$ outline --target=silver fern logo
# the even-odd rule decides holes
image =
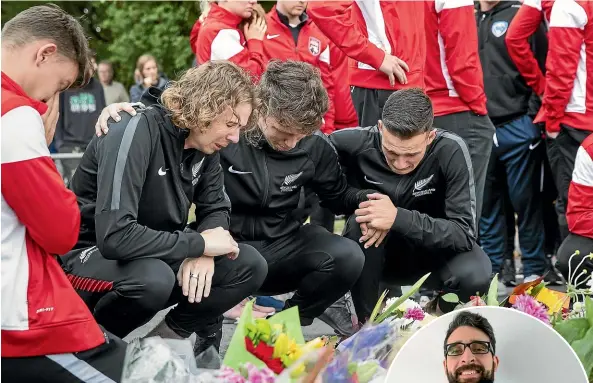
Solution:
[[[295,185],[295,183],[303,173],[304,172],[298,172],[300,173],[292,174],[285,176],[284,180],[280,188],[281,192],[291,192],[295,190],[298,186],[299,185]]]
[[[434,174],[426,178],[415,182],[414,184],[414,188],[412,192],[413,196],[417,197],[425,195],[430,195],[437,189],[431,188],[424,190],[424,189],[430,182],[433,178]]]
[[[415,191],[419,191],[423,189],[432,179],[434,176],[434,174],[427,178],[417,181],[414,185],[414,189]]]
[[[198,183],[200,176],[198,174],[202,166],[205,159],[205,156],[200,162],[193,165],[192,168],[192,185],[194,186]]]

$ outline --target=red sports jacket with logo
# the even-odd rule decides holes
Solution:
[[[571,233],[591,238],[593,238],[593,133],[585,139],[579,148],[576,156],[573,174],[569,189],[567,211],[566,215],[569,228]]]
[[[75,195],[67,189],[50,156],[46,141],[44,126],[41,116],[48,109],[45,104],[29,98],[22,88],[2,72],[2,81],[1,204],[2,216],[1,220],[2,252],[1,272],[2,288],[2,316],[1,331],[2,357],[24,357],[84,351],[95,347],[105,342],[104,335],[85,304],[75,291],[54,256],[68,252],[77,242],[80,224],[80,214]]]
[[[264,49],[266,61],[273,59],[302,61],[311,64],[319,69],[324,84],[328,93],[330,104],[329,109],[324,117],[325,123],[321,130],[327,134],[331,133],[334,129],[334,116],[335,112],[334,103],[334,84],[331,72],[330,63],[330,49],[328,40],[310,19],[305,20],[299,34],[296,45],[291,32],[287,26],[282,23],[277,14],[276,6],[274,6],[270,12],[266,15],[267,25],[266,39],[264,43]]]

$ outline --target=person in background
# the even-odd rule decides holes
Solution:
[[[565,213],[569,187],[579,146],[593,130],[593,57],[593,1],[573,1],[553,1],[548,33],[549,47],[546,64],[545,87],[541,109],[535,121],[544,123],[549,145],[550,162],[558,191],[558,216],[561,235],[563,239],[568,235],[569,231]]]
[[[383,109],[382,119],[374,127],[346,129],[335,132],[328,137],[339,154],[339,162],[344,168],[351,186],[366,189],[372,188],[386,195],[370,194],[368,200],[361,203],[353,216],[347,221],[344,236],[358,242],[365,255],[364,269],[351,291],[358,318],[362,321],[368,320],[380,295],[382,282],[400,286],[413,283],[425,273],[432,272],[425,285],[441,292],[434,301],[443,313],[452,310],[454,306],[440,298],[448,291],[457,294],[461,301],[466,302],[477,292],[484,293],[490,283],[491,265],[487,256],[476,242],[475,192],[471,160],[465,143],[459,136],[433,127],[433,114],[431,101],[420,88],[398,90],[389,97]],[[379,246],[367,246],[361,225],[388,233]]]
[[[86,85],[82,88],[66,90],[60,94],[60,113],[55,135],[55,145],[59,153],[84,153],[88,144],[94,136],[94,125],[98,118],[102,110],[106,107],[105,95],[102,84],[95,77],[91,77]],[[81,159],[65,159],[61,161],[63,173],[63,177],[66,183],[70,181]],[[92,62],[93,74],[97,71],[97,65],[93,57]]]
[[[558,251],[558,266],[565,278],[569,279],[569,271],[573,278],[571,282],[578,287],[585,285],[593,286],[593,278],[590,273],[593,268],[593,231],[593,134],[591,134],[583,142],[579,148],[575,160],[575,165],[568,194],[568,201],[566,217],[570,233],[564,241]],[[571,259],[576,251],[581,253]]]
[[[552,6],[555,1],[547,0],[528,0],[523,2],[519,10],[513,19],[506,34],[505,41],[509,55],[527,84],[538,97],[532,97],[532,109],[529,114],[535,117],[540,109],[545,87],[545,76],[544,72],[545,66],[544,57],[535,57],[533,53],[533,43],[538,41],[531,38],[543,27],[546,31],[550,20]],[[545,233],[546,271],[546,282],[557,284],[562,282],[553,265],[552,259],[557,250],[559,244],[566,235],[559,232],[559,222],[563,222],[562,226],[566,228],[564,202],[559,198],[551,167],[559,158],[557,149],[554,145],[554,140],[546,139],[547,156],[544,156],[544,163],[542,204]]]
[[[122,83],[114,81],[114,74],[112,62],[103,59],[98,65],[98,73],[99,81],[103,87],[106,105],[119,102],[129,102],[130,100],[129,96]]]
[[[350,84],[354,87],[352,91],[352,97],[361,126],[372,126],[381,118],[382,108],[390,94],[397,89],[413,87],[424,88],[426,47],[425,28],[421,21],[424,16],[425,6],[423,2],[411,1],[388,1],[370,0],[368,1],[342,1],[310,2],[308,10],[308,14],[325,35],[341,50],[351,58]]]
[[[467,144],[473,167],[476,193],[476,213],[478,220],[481,214],[485,180],[495,129],[487,114],[482,67],[478,53],[478,36],[474,21],[474,4],[472,0],[436,0],[425,2],[426,50],[427,48],[425,79],[427,93],[433,104],[435,117],[434,122],[435,127],[453,132],[463,138]]]
[[[201,64],[211,60],[228,60],[238,65],[252,75],[256,81],[266,68],[263,43],[267,27],[265,17],[255,10],[256,0],[240,1],[221,0],[217,3],[211,2],[208,14],[199,30],[198,37],[196,41],[197,48],[197,63]]]
[[[201,0],[199,6],[200,4],[200,15],[194,24],[190,33],[189,41],[190,43],[190,47],[195,57],[194,60],[194,66],[197,65],[197,58],[198,48],[197,40],[198,42],[199,31],[204,21],[210,10],[210,3],[217,2],[210,0]]]
[[[540,145],[542,141],[541,131],[533,122],[529,115],[530,99],[534,94],[527,85],[508,53],[505,42],[505,34],[520,5],[518,2],[502,1],[480,1],[476,19],[478,26],[479,53],[484,75],[484,84],[487,97],[487,107],[489,116],[496,127],[496,131],[486,177],[482,215],[479,226],[480,230],[480,244],[491,260],[494,274],[502,270],[506,244],[508,242],[507,215],[510,210],[504,203],[505,185],[508,185],[508,193],[513,210],[518,216],[518,232],[524,270],[525,281],[533,281],[544,274],[546,262],[544,251],[544,230],[542,212],[540,182],[544,148]],[[534,37],[540,40],[547,41],[545,30],[541,29]],[[534,53],[538,57],[545,57],[546,51],[538,48]]]
[[[273,59],[286,60],[295,60],[309,63],[320,71],[321,77],[329,97],[329,109],[325,115],[321,131],[326,134],[331,133],[334,129],[335,104],[334,99],[334,85],[330,63],[330,52],[329,41],[321,32],[308,16],[305,10],[307,6],[307,1],[293,1],[279,0],[266,16],[267,28],[268,26],[264,49],[266,61]]]
[[[143,94],[149,87],[155,87],[163,90],[168,83],[168,79],[160,73],[156,58],[146,53],[138,58],[134,75],[136,83],[130,89],[130,96],[131,102],[139,102]]]
[[[66,188],[49,154],[48,145],[52,141],[58,118],[59,93],[68,88],[85,84],[92,73],[87,37],[78,21],[52,4],[30,7],[4,23],[1,39],[2,93],[2,118],[1,163],[2,181],[1,257],[2,343],[1,375],[3,380],[14,382],[50,382],[79,383],[83,375],[98,383],[120,382],[127,343],[101,329],[84,303],[75,292],[61,268],[55,254],[64,254],[74,246],[79,232],[80,214],[74,194]]]

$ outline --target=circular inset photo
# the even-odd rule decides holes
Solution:
[[[553,328],[536,318],[514,309],[489,306],[481,306],[459,310],[440,317],[421,329],[409,339],[399,352],[391,365],[385,382],[475,383],[588,383],[585,370],[572,348]]]

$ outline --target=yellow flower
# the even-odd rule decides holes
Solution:
[[[278,337],[274,346],[273,357],[274,358],[278,358],[284,355],[288,352],[289,346],[289,340],[288,336],[284,333],[280,333]]]
[[[291,372],[290,373],[290,377],[293,379],[299,378],[305,371],[305,364],[302,362],[294,366]]]

